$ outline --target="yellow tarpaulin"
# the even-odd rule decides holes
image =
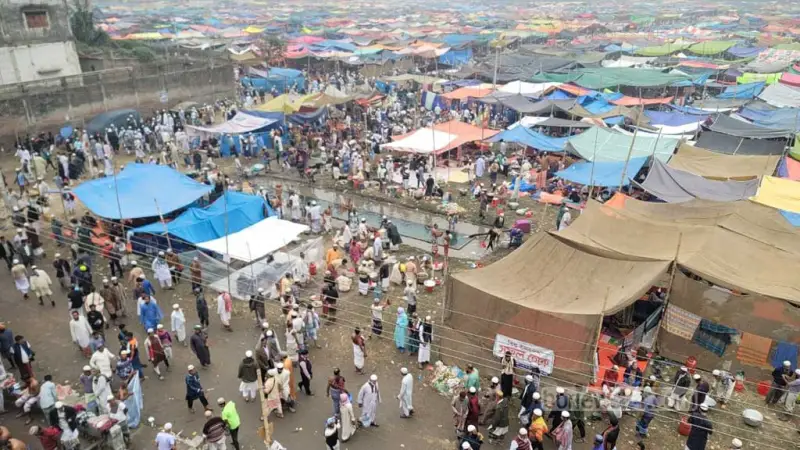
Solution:
[[[292,114],[299,111],[304,103],[320,94],[312,94],[303,96],[286,94],[283,94],[262,105],[257,106],[253,109],[260,111],[273,112],[282,112],[286,114]]]
[[[265,29],[266,28],[261,28],[251,25],[246,28],[243,31],[247,33],[254,34],[262,33]]]
[[[757,193],[751,200],[758,203],[778,209],[796,213],[800,213],[800,182],[769,176],[765,176],[762,180]]]

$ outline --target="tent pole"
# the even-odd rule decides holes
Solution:
[[[224,260],[226,264],[227,291],[230,296],[231,290],[231,277],[230,264],[231,256],[229,252],[229,220],[227,200],[228,187],[224,175],[223,177],[223,192],[224,218],[225,218],[224,222],[225,244],[226,248]]]
[[[610,292],[610,287],[607,287],[606,293],[603,302],[602,310],[600,312],[594,344],[594,349],[593,356],[596,356],[599,362],[598,350],[599,352],[599,340],[602,334],[603,322],[605,315],[606,308],[608,299]],[[595,382],[596,374],[600,367],[593,367],[592,381]]]
[[[621,175],[618,191],[622,191],[628,166],[633,150],[635,143],[636,138],[638,134],[641,116],[643,115],[644,105],[642,105],[639,115],[637,117],[636,126],[632,140],[629,149]]]
[[[117,178],[117,170],[114,170],[113,178],[114,178],[115,193],[117,205],[118,206],[119,216],[120,221],[122,221],[123,217],[119,195],[118,189]]]
[[[167,240],[168,246],[168,248],[172,248],[170,239],[169,234],[168,226],[162,215],[160,208],[159,208],[157,199],[154,198],[154,202],[156,207],[157,212],[165,230],[165,235]]]
[[[679,232],[677,245],[672,267],[671,269],[670,278],[663,306],[662,316],[666,313],[666,309],[669,303],[674,282],[676,275],[678,264],[678,260],[680,252],[682,240],[682,232]],[[652,349],[655,349],[658,338],[660,333],[661,325],[656,332],[653,340]]]

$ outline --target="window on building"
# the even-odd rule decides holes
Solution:
[[[49,24],[48,15],[46,11],[25,11],[24,14],[27,29],[45,29],[49,28]]]

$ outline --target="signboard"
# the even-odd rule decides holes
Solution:
[[[168,103],[169,99],[168,93],[165,89],[164,91],[161,91],[159,95],[160,101],[160,102],[165,104]]]
[[[515,359],[518,367],[526,369],[530,369],[537,366],[541,372],[547,375],[552,374],[555,360],[555,351],[517,340],[497,333],[493,349],[493,354],[501,359],[504,356],[506,351],[510,351],[512,355]]]

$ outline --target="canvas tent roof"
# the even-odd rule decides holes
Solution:
[[[669,161],[679,141],[678,139],[636,136],[635,142],[633,136],[629,136],[602,128],[594,127],[570,138],[568,142],[568,149],[587,161],[623,161],[635,158],[652,156],[663,161]]]
[[[541,233],[533,236],[517,250],[501,260],[483,268],[454,274],[453,278],[458,282],[477,288],[484,293],[515,304],[549,313],[587,315],[613,314],[629,305],[650,288],[659,277],[666,271],[668,264],[663,262],[645,262],[606,258],[584,252],[545,233]],[[525,275],[536,272],[536,278]],[[608,291],[607,299],[602,295]]]
[[[255,223],[235,233],[208,241],[197,243],[197,247],[223,255],[223,259],[234,259],[246,262],[251,262],[259,259],[289,244],[301,234],[309,230],[309,226],[279,219],[273,216]]]
[[[800,289],[794,271],[800,261],[800,234],[780,216],[778,211],[745,201],[723,203],[699,200],[671,204],[644,202],[618,195],[604,205],[589,201],[580,217],[569,227],[555,235],[560,239],[569,241],[599,255],[626,259],[639,258],[643,260],[674,260],[676,256],[680,265],[711,282],[728,288],[770,296],[800,304]]]
[[[552,89],[560,85],[560,83],[547,82],[541,83],[530,83],[517,80],[518,81],[513,81],[499,88],[498,91],[508,93],[520,94],[529,97],[540,97],[544,95]]]
[[[785,138],[794,134],[793,130],[762,127],[742,120],[738,120],[726,115],[720,114],[714,118],[714,122],[709,127],[710,130],[728,135],[753,139]]]
[[[478,99],[476,100],[482,103],[500,105],[523,114],[539,109],[530,101],[524,95],[499,92],[495,92]]]
[[[190,208],[177,217],[166,225],[159,221],[131,230],[134,234],[143,233],[163,235],[167,233],[185,242],[194,243],[204,242],[225,236],[226,233],[235,233],[263,219],[265,202],[262,197],[255,195],[250,195],[232,191],[227,192],[206,208]]]
[[[773,106],[781,108],[791,107],[793,108],[800,107],[800,89],[783,83],[775,83],[766,87],[761,93],[758,98]]]
[[[682,143],[677,153],[669,160],[669,167],[713,179],[747,179],[772,174],[780,158],[780,155],[729,155],[718,153],[705,149],[688,145]]]
[[[759,186],[757,194],[753,196],[752,200],[758,203],[778,209],[788,211],[794,213],[800,213],[800,182],[788,179],[769,176],[763,177]]]
[[[114,177],[107,177],[84,182],[73,189],[73,193],[93,213],[101,217],[111,219],[125,219],[154,217],[174,211],[190,204],[211,191],[213,187],[196,181],[167,166],[162,165],[129,163]]]
[[[698,146],[719,153],[733,155],[779,155],[783,153],[786,143],[785,139],[778,140],[762,139],[749,139],[725,134],[712,131],[703,131],[695,144]]]
[[[730,201],[745,200],[754,195],[758,188],[758,178],[744,181],[730,181],[710,180],[701,176],[671,168],[658,160],[654,160],[650,168],[647,178],[640,185],[644,190],[669,203],[685,202],[697,198],[706,200],[723,201]]]

